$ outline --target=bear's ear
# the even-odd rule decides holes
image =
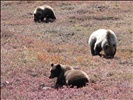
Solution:
[[[37,14],[34,14],[35,17],[37,17]]]
[[[55,65],[52,63],[51,66],[52,67]]]
[[[61,67],[61,65],[59,64],[56,66],[59,70]]]

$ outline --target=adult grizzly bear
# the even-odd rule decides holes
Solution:
[[[50,20],[48,19],[52,19],[54,21],[56,19],[54,11],[51,7],[47,5],[42,5],[44,6],[39,6],[35,8],[34,13],[34,21],[37,22],[43,22],[44,20],[44,18],[46,18],[46,22]]]
[[[50,71],[51,72],[51,76],[50,74],[49,78],[53,78],[57,77],[57,82],[56,80],[55,88],[62,87],[64,85],[69,85],[71,87],[77,86],[77,88],[81,87],[86,86],[86,83],[90,81],[89,80],[88,75],[84,72],[80,70],[74,70],[72,67],[58,64],[51,64],[51,68],[52,67]]]
[[[106,57],[109,58],[113,58],[116,52],[117,46],[117,38],[115,34],[112,30],[100,29],[96,31],[91,34],[88,42],[90,46],[91,52],[92,55],[95,56],[93,55],[97,55],[101,56],[100,52],[103,50],[105,54]]]

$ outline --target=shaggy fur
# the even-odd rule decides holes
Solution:
[[[34,21],[36,22],[40,22],[44,21],[44,19],[45,17],[47,22],[50,18],[51,19],[55,20],[56,18],[54,12],[54,11],[51,7],[47,5],[42,5],[44,6],[39,6],[35,8],[34,13]]]
[[[106,57],[110,57],[110,58],[114,57],[115,53],[116,53],[117,45],[117,38],[115,34],[112,30],[100,29],[96,31],[91,34],[88,42],[90,46],[91,52],[92,55],[95,56],[93,55],[97,55],[101,56],[100,52],[103,50],[105,54]]]
[[[52,67],[50,71],[51,71],[51,75],[48,77],[51,78],[57,77],[57,82],[56,80],[55,88],[62,87],[64,85],[69,85],[71,87],[77,86],[77,88],[81,87],[86,86],[86,83],[90,81],[89,80],[88,75],[84,72],[80,70],[74,70],[72,67],[58,64],[53,65],[55,64],[51,64],[51,68]]]

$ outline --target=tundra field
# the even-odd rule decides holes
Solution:
[[[133,8],[133,1],[98,1],[58,1],[57,2],[51,1],[11,1],[1,1],[1,85],[1,99],[4,100],[133,100]],[[58,89],[53,88],[56,79],[49,79],[50,71],[50,63],[56,63],[73,66],[74,68],[82,70],[86,72],[91,79],[91,82],[85,87],[77,89],[78,88],[69,88],[65,86],[63,88],[56,90]],[[87,42],[91,33],[100,28],[110,29],[114,31],[118,39],[118,46],[116,54],[113,59],[106,59],[102,57],[96,56],[92,56]],[[39,6],[46,4],[50,6],[54,9],[57,20],[53,22],[47,23],[43,22],[41,23],[35,23],[32,13],[34,12],[35,7]]]

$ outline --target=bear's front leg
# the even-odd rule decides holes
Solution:
[[[56,83],[54,87],[57,89],[63,86],[59,85],[61,84]]]
[[[41,22],[45,21],[44,20],[44,17],[41,17]]]
[[[101,58],[102,55],[100,53],[102,49],[101,48],[99,45],[96,45],[94,49],[94,53],[95,55],[99,55]]]
[[[59,77],[58,76],[57,81],[55,85],[55,88],[59,88],[63,86],[64,84],[65,86],[65,78],[63,77]]]

